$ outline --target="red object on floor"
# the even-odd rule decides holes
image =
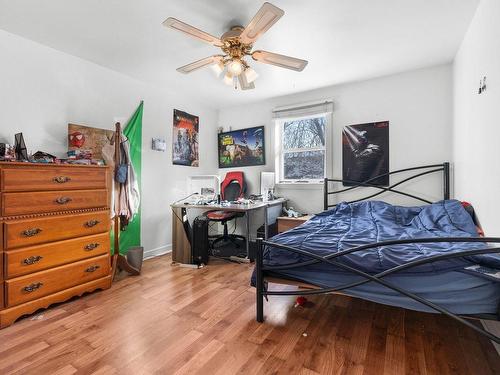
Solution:
[[[296,302],[296,306],[301,306],[303,307],[307,302],[307,298],[302,296],[298,296],[300,297],[297,297]]]

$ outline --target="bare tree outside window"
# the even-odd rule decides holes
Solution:
[[[326,120],[325,116],[317,116],[317,117],[289,120],[282,122],[282,141],[281,158],[283,171],[281,176],[285,180],[316,180],[323,179],[325,175],[325,126]]]
[[[325,117],[319,117],[315,118],[309,118],[284,122],[283,129],[284,129],[283,136],[283,146],[284,150],[293,149],[312,148],[325,146]]]

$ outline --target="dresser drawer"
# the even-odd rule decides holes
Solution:
[[[34,191],[57,190],[82,189],[107,189],[107,168],[101,167],[83,167],[79,166],[63,167],[65,166],[57,167],[38,166],[35,168],[6,168],[1,170],[1,189],[4,191]]]
[[[28,192],[2,193],[2,216],[10,216],[65,211],[90,208],[100,208],[109,206],[107,190],[76,190],[72,191],[36,192]]]
[[[12,250],[4,252],[6,274],[4,278],[8,279],[24,275],[88,258],[109,253],[110,249],[110,237],[108,233],[98,234],[98,235],[82,237],[74,239],[29,247],[16,250]]]
[[[5,249],[10,249],[45,243],[78,237],[101,233],[107,233],[110,229],[110,222],[109,211],[97,211],[95,212],[69,215],[51,216],[41,218],[9,221],[4,222],[4,245]]]
[[[58,267],[9,280],[5,282],[6,296],[6,303],[7,307],[15,306],[71,287],[103,277],[109,274],[110,270],[110,259],[108,254],[101,256]]]

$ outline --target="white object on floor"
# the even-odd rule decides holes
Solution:
[[[250,263],[250,259],[236,256],[230,256],[229,260],[234,261],[241,263]]]

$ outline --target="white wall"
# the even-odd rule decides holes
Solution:
[[[474,206],[485,232],[489,235],[500,235],[500,200],[498,194],[500,183],[500,131],[498,110],[500,102],[500,22],[500,0],[482,0],[478,8],[454,61],[454,125],[455,197],[471,202]],[[487,76],[487,90],[478,96],[479,81],[483,76]]]
[[[63,156],[67,148],[67,126],[69,122],[98,127],[114,129],[114,118],[130,118],[142,98],[145,102],[143,123],[142,236],[143,246],[150,255],[168,250],[171,245],[171,213],[169,204],[185,195],[186,175],[214,173],[217,169],[215,128],[216,122],[216,111],[196,101],[192,94],[188,95],[180,91],[178,87],[167,88],[160,90],[108,69],[5,32],[0,32],[0,142],[12,143],[15,132],[23,132],[29,151],[41,150]],[[152,151],[150,146],[152,137],[166,138],[167,144],[171,144],[173,108],[181,109],[200,116],[200,168],[173,166],[171,160],[171,147],[164,153]]]
[[[346,125],[386,120],[390,121],[390,170],[408,167],[450,161],[452,156],[452,73],[450,64],[359,82],[325,88],[293,95],[285,96],[252,104],[219,110],[218,124],[226,130],[265,125],[266,157],[266,166],[239,168],[244,171],[249,183],[251,193],[259,191],[260,171],[274,171],[274,126],[271,116],[272,109],[276,107],[327,99],[332,99],[334,104],[333,119],[333,154],[334,158],[332,175],[341,178],[342,165],[341,154],[341,128]],[[317,213],[323,209],[322,186],[307,186],[296,188],[278,188],[278,193],[290,199],[293,207],[305,213]],[[425,177],[420,183],[411,184],[405,191],[422,193],[433,201],[442,198],[442,176]],[[412,200],[396,199],[395,203],[419,203]],[[223,176],[229,170],[220,168],[219,173]]]
[[[186,176],[193,174],[210,174],[217,171],[215,129],[217,125],[235,129],[260,125],[266,125],[266,166],[243,168],[247,176],[250,192],[258,192],[260,171],[274,171],[273,128],[270,112],[274,107],[330,98],[334,101],[333,124],[333,176],[341,176],[341,128],[346,125],[383,120],[390,120],[391,156],[390,163],[392,169],[428,163],[436,163],[451,159],[451,66],[440,66],[366,81],[331,87],[220,110],[218,116],[216,111],[196,101],[190,93],[184,93],[177,88],[160,90],[113,71],[10,34],[0,31],[0,47],[3,53],[0,62],[0,104],[0,141],[12,142],[14,132],[23,131],[30,151],[42,150],[62,155],[67,147],[67,123],[71,122],[112,129],[115,118],[129,118],[142,98],[145,102],[143,133],[143,244],[147,251],[164,251],[171,246],[171,214],[168,205],[185,194]],[[165,137],[169,146],[171,142],[173,107],[200,115],[200,168],[173,166],[171,162],[171,148],[165,153],[155,152],[150,149],[151,137]],[[299,188],[280,188],[277,192],[291,199],[291,205],[304,212],[314,213],[322,210],[322,186],[310,186]],[[437,177],[411,186],[409,190],[424,192],[430,199],[439,199],[441,190],[441,179]],[[218,172],[223,175],[229,170],[223,169]]]

